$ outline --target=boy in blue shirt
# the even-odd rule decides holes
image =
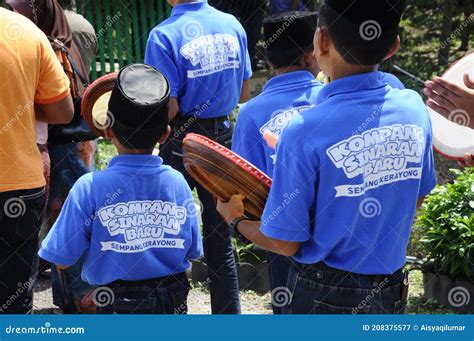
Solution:
[[[228,117],[236,107],[240,99],[245,100],[250,93],[249,80],[252,74],[250,60],[247,50],[247,37],[241,24],[231,15],[222,12],[208,5],[207,1],[168,0],[173,9],[169,18],[154,28],[150,34],[145,55],[145,63],[155,66],[170,80],[171,92],[169,115],[173,131],[170,140],[162,146],[160,153],[164,161],[183,174],[191,188],[196,188],[203,207],[202,219],[203,223],[204,251],[209,274],[212,312],[218,314],[235,314],[240,313],[239,285],[229,229],[216,210],[214,197],[201,186],[193,180],[184,168],[182,154],[182,141],[187,133],[198,133],[229,147],[232,139],[232,128]]]
[[[353,313],[403,313],[407,302],[408,280],[403,271],[406,259],[406,249],[416,209],[436,184],[433,160],[431,127],[426,108],[420,96],[413,91],[394,88],[384,82],[382,74],[377,71],[379,63],[396,52],[400,44],[398,35],[399,23],[405,7],[405,1],[393,0],[370,2],[359,0],[326,0],[319,13],[319,24],[314,40],[316,57],[322,70],[332,81],[323,88],[318,96],[316,107],[296,115],[284,131],[278,144],[273,183],[261,222],[252,222],[243,217],[243,204],[240,196],[234,196],[228,204],[218,203],[218,209],[229,224],[247,238],[269,250],[292,257],[296,267],[291,268],[287,287],[281,289],[288,294],[287,313]]]
[[[275,151],[268,147],[263,137],[263,133],[267,131],[278,137],[294,115],[308,109],[314,105],[318,94],[324,84],[314,79],[320,70],[314,55],[313,46],[313,40],[318,18],[316,13],[302,12],[288,12],[270,17],[264,21],[265,48],[268,61],[275,70],[276,75],[265,84],[262,93],[242,106],[239,113],[232,144],[232,150],[272,177],[275,158]],[[272,290],[286,285],[290,264],[287,257],[268,252],[267,261],[269,266],[270,284]],[[278,304],[273,306],[273,311],[277,314],[282,312],[282,307]],[[276,34],[282,27],[289,27],[280,34]]]
[[[84,264],[82,275],[83,280],[94,286],[98,286],[92,297],[99,313],[130,313],[137,314],[160,313],[164,314],[187,313],[186,299],[190,287],[185,272],[189,265],[189,260],[201,257],[202,245],[198,223],[193,211],[194,200],[190,189],[182,175],[164,164],[160,157],[151,155],[157,142],[163,143],[169,135],[168,112],[169,85],[165,77],[153,67],[141,64],[135,64],[123,68],[120,72],[109,103],[109,113],[111,125],[105,132],[120,154],[112,160],[106,170],[85,175],[78,180],[71,190],[58,219],[42,244],[38,255],[62,269],[74,264],[84,252],[88,251]],[[154,87],[142,87],[145,82],[154,82]]]

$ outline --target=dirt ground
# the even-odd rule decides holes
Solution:
[[[48,271],[39,278],[34,297],[34,314],[61,314],[61,310],[53,305],[51,285],[50,284],[50,273]],[[263,296],[252,292],[242,292],[241,294],[242,314],[271,314],[270,297],[269,293]],[[211,314],[209,290],[199,285],[193,287],[188,298],[188,304],[189,314]]]

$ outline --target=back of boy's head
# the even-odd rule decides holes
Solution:
[[[157,143],[160,138],[167,130],[169,122],[168,115],[168,106],[170,91],[170,86],[168,81],[164,75],[153,67],[145,64],[132,64],[121,69],[118,75],[109,103],[109,112],[112,131],[120,143],[125,147],[131,149],[146,149],[153,148]]]
[[[318,14],[311,12],[286,12],[280,14],[274,15],[264,20],[264,30],[265,40],[264,47],[268,61],[276,68],[280,68],[299,65],[299,61],[304,54],[313,48],[313,39],[318,20]]]
[[[399,33],[399,26],[402,15],[405,9],[406,0],[326,0],[319,12],[319,26],[326,27],[333,43],[336,49],[346,62],[350,64],[369,66],[379,64],[390,50],[396,40]]]

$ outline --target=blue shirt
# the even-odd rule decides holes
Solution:
[[[291,10],[291,6],[292,0],[270,0],[270,9],[272,14],[277,14],[287,12]],[[302,2],[300,0],[298,10],[301,11],[306,11],[306,8]]]
[[[232,150],[256,166],[272,178],[275,158],[275,151],[267,146],[262,134],[267,130],[280,137],[284,128],[294,115],[310,108],[315,105],[317,96],[323,85],[308,71],[296,71],[272,77],[264,86],[262,93],[245,104],[240,109],[233,137]]]
[[[53,263],[68,266],[73,265],[84,252],[88,250],[82,274],[83,280],[93,285],[103,285],[118,280],[137,280],[157,278],[183,272],[189,267],[188,260],[200,257],[202,253],[202,242],[195,212],[194,201],[191,191],[182,175],[168,166],[164,166],[160,157],[147,155],[122,155],[114,158],[106,170],[83,175],[72,188],[59,216],[51,231],[43,242],[39,254],[44,259]]]
[[[267,236],[286,241],[301,242],[301,248],[293,258],[298,262],[311,264],[322,261],[334,268],[361,274],[391,274],[405,264],[406,251],[418,199],[426,195],[434,188],[436,181],[433,161],[431,125],[424,102],[415,91],[395,89],[385,83],[381,72],[372,72],[338,79],[326,85],[319,93],[316,107],[295,116],[283,133],[277,148],[277,158],[272,186],[262,219],[261,230]]]
[[[247,50],[247,38],[244,29],[234,16],[224,13],[210,6],[204,1],[176,5],[173,9],[170,17],[152,30],[149,36],[145,57],[145,63],[154,66],[167,77],[171,85],[171,97],[177,98],[180,105],[180,110],[183,115],[201,118],[213,118],[229,115],[237,105],[241,95],[243,82],[252,76],[250,57]]]

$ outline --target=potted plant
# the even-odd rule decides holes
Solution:
[[[462,313],[474,313],[474,169],[470,168],[463,171],[453,170],[457,177],[455,181],[442,186],[438,186],[426,199],[414,225],[421,233],[420,243],[426,254],[423,270],[425,294],[427,298],[433,297],[440,303]]]

